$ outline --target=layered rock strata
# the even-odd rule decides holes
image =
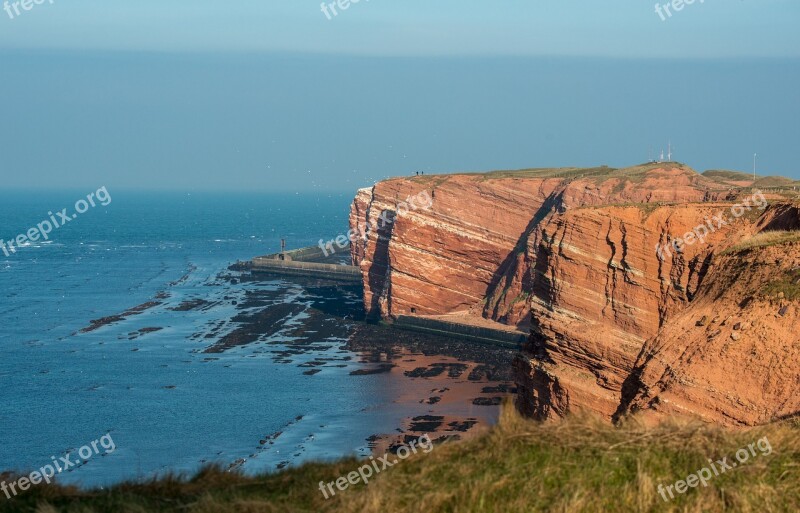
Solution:
[[[681,395],[665,375],[680,361],[682,343],[695,344],[703,337],[679,337],[678,326],[697,317],[703,308],[721,308],[723,299],[710,292],[710,280],[729,295],[730,308],[740,308],[730,285],[732,258],[720,253],[763,229],[797,230],[796,207],[771,204],[744,191],[702,176],[679,164],[660,164],[620,170],[606,168],[543,170],[390,179],[359,191],[351,209],[351,228],[367,235],[351,247],[353,262],[361,267],[365,292],[365,309],[375,317],[391,318],[398,315],[439,315],[462,311],[531,331],[528,343],[514,364],[519,387],[518,404],[522,412],[544,419],[587,407],[610,418],[632,411],[658,411],[664,401],[677,406],[662,411],[689,411],[713,420],[734,423],[754,423],[770,416],[786,415],[795,406],[776,393],[759,415],[736,410],[737,400],[749,405],[749,397],[733,394],[721,414],[714,415],[693,395]],[[424,191],[430,194],[432,204],[426,209],[397,209],[399,202]],[[790,307],[772,329],[795,321]],[[786,376],[798,376],[796,365],[775,386],[788,387]],[[734,216],[730,206],[747,201],[748,205]],[[723,381],[712,381],[707,384],[722,391]],[[683,369],[688,372],[701,373],[702,365]],[[692,230],[697,234],[694,241],[683,235]],[[717,315],[708,312],[701,315],[713,320]],[[742,315],[732,310],[725,315]]]

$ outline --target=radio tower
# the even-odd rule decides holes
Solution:
[[[756,179],[756,165],[757,153],[754,153],[753,164],[753,180],[755,183]]]
[[[672,156],[671,143],[671,139],[668,144],[668,162],[672,162]]]

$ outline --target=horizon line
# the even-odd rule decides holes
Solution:
[[[418,59],[431,60],[454,59],[566,59],[570,60],[597,59],[619,61],[674,61],[678,62],[729,61],[761,61],[800,60],[800,55],[746,55],[728,56],[718,55],[676,56],[662,55],[654,56],[589,54],[527,53],[444,53],[440,54],[394,53],[334,52],[279,49],[176,49],[67,47],[0,47],[0,53],[81,54],[106,54],[172,56],[226,56],[237,55],[242,56],[273,57],[281,56],[366,59]]]

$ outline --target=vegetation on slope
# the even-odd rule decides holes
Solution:
[[[724,170],[706,170],[702,175],[713,180],[722,182],[733,181],[753,181],[753,174],[738,171]],[[756,175],[757,179],[760,175]]]
[[[762,292],[766,295],[771,297],[773,296],[792,301],[800,299],[800,269],[793,269],[775,276],[772,280],[763,287]]]
[[[470,441],[443,444],[426,454],[420,453],[382,472],[367,485],[354,485],[326,501],[317,487],[320,481],[330,482],[357,469],[361,463],[354,459],[328,464],[310,464],[271,475],[250,478],[209,468],[187,482],[172,478],[141,484],[126,484],[104,491],[80,492],[74,489],[41,486],[12,500],[0,502],[0,512],[22,511],[43,513],[66,512],[280,512],[289,511],[326,512],[515,512],[552,511],[566,512],[759,511],[800,511],[800,425],[792,420],[752,430],[726,431],[709,425],[668,422],[656,427],[644,427],[631,420],[616,428],[597,418],[575,417],[559,422],[541,424],[522,419],[506,404],[499,425],[487,433]],[[767,437],[771,454],[755,453],[747,462],[709,479],[707,488],[699,485],[665,502],[657,486],[672,484],[726,456],[731,463],[737,451]]]
[[[767,176],[759,179],[753,183],[753,187],[758,189],[779,188],[793,187],[797,183],[790,178],[779,176]]]
[[[515,178],[553,178],[576,179],[582,178],[606,180],[613,178],[619,178],[635,182],[645,179],[648,173],[653,170],[667,167],[679,169],[692,174],[697,174],[692,168],[680,163],[673,162],[669,163],[646,163],[624,168],[613,168],[606,166],[587,168],[568,167],[564,168],[544,168],[513,170],[501,170],[480,174],[488,179]]]
[[[765,230],[743,240],[743,241],[733,246],[723,253],[726,254],[741,251],[768,247],[800,241],[800,231],[794,230]]]
[[[754,190],[763,190],[789,197],[794,197],[800,194],[800,182],[781,176],[757,176],[757,181],[753,183],[753,175],[737,171],[717,170],[709,170],[699,174],[689,166],[676,162],[650,162],[624,168],[614,168],[606,166],[587,168],[572,167],[554,168],[535,168],[512,170],[500,170],[484,172],[467,172],[448,174],[421,175],[410,177],[411,180],[435,189],[455,176],[474,176],[480,181],[504,179],[541,179],[556,178],[569,181],[583,179],[599,183],[616,178],[617,182],[612,192],[617,193],[622,191],[627,185],[644,183],[648,178],[651,171],[665,168],[681,170],[699,188],[718,191],[736,190],[748,194]]]

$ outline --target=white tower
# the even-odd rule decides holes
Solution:
[[[755,183],[756,179],[756,165],[757,153],[754,153],[753,162],[753,180]]]

